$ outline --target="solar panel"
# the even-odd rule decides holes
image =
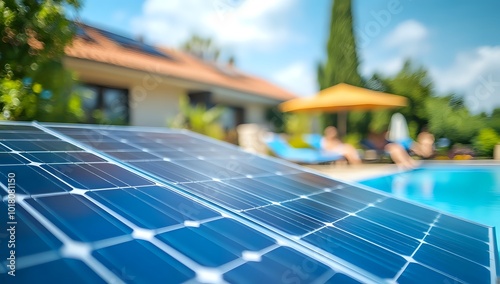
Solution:
[[[216,282],[308,282],[325,283],[392,282],[493,283],[497,276],[497,253],[493,228],[477,224],[394,198],[367,188],[335,181],[292,164],[246,153],[233,146],[186,131],[144,128],[100,126],[52,125],[20,126],[0,127],[0,149],[10,163],[0,166],[4,181],[12,167],[20,172],[17,187],[22,193],[18,206],[29,238],[33,239],[33,248],[19,259],[19,276],[24,270],[33,273],[67,267],[65,278],[80,274],[87,281],[95,280],[133,282],[168,279],[172,282],[193,281]],[[30,181],[28,175],[37,176]],[[145,269],[156,273],[144,273]]]
[[[171,57],[164,53],[159,51],[154,47],[137,40],[136,40],[123,36],[104,30],[93,28],[97,30],[97,31],[123,47],[133,49],[141,52],[160,57],[171,59]]]

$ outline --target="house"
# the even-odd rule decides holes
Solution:
[[[204,61],[184,52],[170,48],[156,47],[100,29],[85,25],[80,25],[77,30],[77,35],[71,46],[66,48],[66,55],[63,62],[66,68],[76,71],[84,94],[82,104],[87,115],[98,109],[101,115],[111,122],[141,126],[166,126],[167,121],[178,114],[179,98],[184,95],[188,96],[192,104],[203,103],[210,106],[215,104],[225,106],[226,111],[221,122],[226,129],[230,129],[241,123],[251,123],[266,124],[266,110],[296,96],[262,79],[244,73],[232,66],[212,63]],[[93,123],[90,114],[87,119]]]

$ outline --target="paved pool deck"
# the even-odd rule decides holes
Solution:
[[[364,164],[355,166],[345,165],[331,164],[333,165],[310,165],[304,166],[329,176],[336,179],[353,182],[376,177],[396,173],[400,171],[396,165],[392,164]]]
[[[394,164],[384,164],[375,163],[371,164],[363,164],[355,166],[351,166],[346,164],[316,165],[305,165],[305,167],[312,169],[336,179],[353,182],[401,172],[406,171],[400,169]],[[427,161],[422,161],[422,165],[442,164],[463,165],[475,165],[500,166],[500,160],[471,160],[467,161],[445,160],[435,160],[433,161],[429,160]]]

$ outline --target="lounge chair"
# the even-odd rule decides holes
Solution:
[[[301,148],[295,148],[291,146],[282,138],[276,134],[270,134],[265,140],[266,144],[271,151],[278,157],[290,161],[298,163],[309,164],[317,164],[329,162],[336,161],[342,158],[342,156],[338,154],[334,153],[326,153],[317,149]]]
[[[323,136],[320,134],[307,134],[303,135],[303,137],[304,142],[305,142],[313,148],[319,150],[323,149],[322,148],[321,143]]]

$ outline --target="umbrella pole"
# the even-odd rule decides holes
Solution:
[[[340,139],[341,138],[345,137],[347,129],[347,112],[345,111],[343,111],[338,113],[337,126]]]

